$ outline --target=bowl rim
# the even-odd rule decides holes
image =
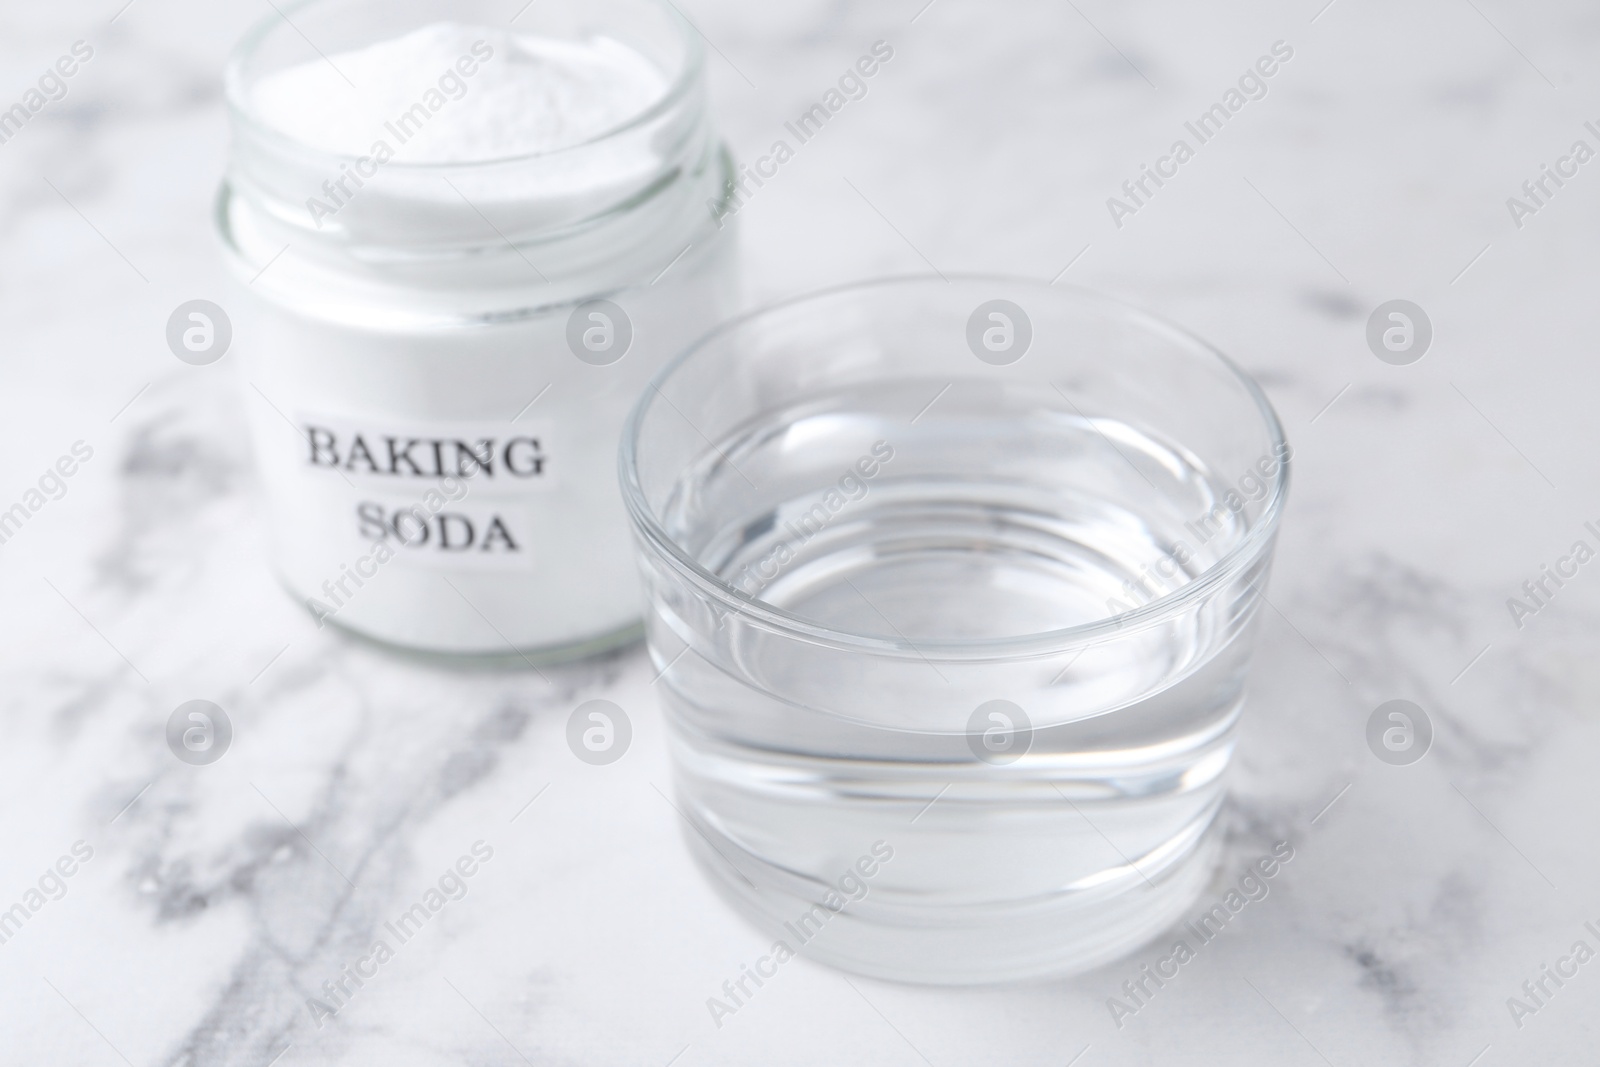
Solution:
[[[963,661],[1025,658],[1049,655],[1071,647],[1090,645],[1163,622],[1205,597],[1249,566],[1272,541],[1287,497],[1292,454],[1279,417],[1259,384],[1220,350],[1187,329],[1127,301],[1084,287],[1049,283],[1026,277],[979,273],[919,274],[881,277],[834,286],[769,303],[722,322],[669,360],[651,379],[625,421],[619,445],[618,470],[622,496],[638,541],[714,603],[771,631],[837,649],[928,660]],[[642,425],[658,399],[665,400],[662,389],[684,365],[724,337],[762,319],[809,303],[896,286],[947,286],[956,282],[1030,289],[1057,297],[1068,293],[1120,315],[1153,333],[1177,340],[1197,357],[1211,357],[1230,373],[1254,403],[1268,431],[1271,453],[1278,462],[1261,515],[1242,539],[1192,581],[1149,602],[1099,620],[1028,634],[976,639],[909,639],[851,631],[828,626],[759,600],[707,570],[679,546],[656,519],[639,478],[637,455]]]

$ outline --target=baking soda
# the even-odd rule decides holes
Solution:
[[[290,67],[266,77],[255,88],[251,98],[258,119],[306,145],[333,154],[357,156],[370,151],[375,138],[387,137],[388,126],[420,105],[435,113],[448,106],[448,121],[419,123],[413,136],[397,147],[396,158],[406,163],[471,163],[556,151],[582,144],[621,126],[660,98],[668,87],[662,73],[639,53],[607,37],[579,43],[453,23],[437,23],[371,46]]]
[[[703,205],[726,181],[724,159],[704,120],[702,94],[670,92],[679,75],[652,56],[693,56],[685,38],[663,41],[647,55],[619,42],[645,32],[635,23],[573,39],[434,21],[411,31],[235,83],[235,107],[253,121],[240,138],[263,154],[235,153],[224,235],[234,246],[252,320],[241,324],[257,459],[279,572],[315,618],[412,650],[526,659],[525,651],[569,656],[626,640],[640,614],[638,579],[615,474],[617,441],[626,412],[662,360],[716,323],[732,305],[731,250]],[[561,23],[601,17],[574,10]],[[572,0],[545,0],[537,16]],[[592,352],[594,336],[616,350]]]

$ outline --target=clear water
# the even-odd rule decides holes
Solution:
[[[698,831],[689,838],[732,898],[778,936],[816,901],[879,840],[895,853],[803,951],[858,971],[914,981],[956,982],[1016,979],[1081,970],[1127,951],[1170,923],[1208,877],[1215,818],[1240,707],[1249,640],[1236,605],[1221,602],[1152,631],[1124,634],[1070,655],[1007,663],[947,661],[938,643],[1023,636],[1104,618],[1190,582],[1243,536],[1242,524],[1221,501],[1229,485],[1181,450],[1124,425],[1092,422],[1043,399],[1019,416],[1014,398],[952,390],[938,414],[906,421],[939,383],[906,383],[871,393],[818,399],[721,443],[681,483],[668,511],[669,528],[708,568],[762,601],[825,626],[892,639],[922,651],[890,661],[864,653],[819,653],[747,628],[720,626],[715,655],[690,650],[663,676],[681,794]],[[1004,765],[978,758],[966,735],[972,711],[990,698],[1014,701],[1035,727],[1028,753]],[[868,479],[857,465],[880,442],[893,452]]]

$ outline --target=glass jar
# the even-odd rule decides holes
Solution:
[[[365,0],[313,0],[258,25],[232,56],[225,79],[234,139],[216,206],[216,224],[235,283],[230,309],[277,568],[292,594],[324,623],[415,652],[538,662],[589,654],[628,642],[639,634],[640,596],[613,462],[626,410],[664,359],[725,315],[735,301],[734,248],[720,215],[732,168],[709,120],[699,38],[670,5],[659,0],[543,0],[519,13],[511,30],[561,42],[621,44],[657,68],[667,88],[653,104],[618,127],[570,148],[458,162],[410,162],[392,150],[422,122],[447,122],[456,91],[472,92],[470,70],[493,61],[494,48],[480,40],[456,68],[416,71],[418,106],[373,130],[373,148],[361,156],[327,152],[268,126],[253,101],[262,79],[299,64],[322,61],[444,21],[504,32],[503,9],[477,0],[424,0],[397,5]]]

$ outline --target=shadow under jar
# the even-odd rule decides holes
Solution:
[[[1149,315],[1089,293],[1012,280],[909,278],[839,289],[763,310],[718,329],[665,369],[624,428],[620,470],[649,600],[646,638],[658,669],[688,843],[726,897],[791,950],[863,974],[904,981],[957,984],[1022,980],[1080,972],[1127,953],[1168,927],[1202,890],[1217,860],[1217,816],[1241,710],[1255,614],[1286,490],[1289,447],[1267,399],[1250,379],[1205,343]]]
[[[287,587],[323,621],[406,651],[520,664],[581,656],[638,638],[640,599],[626,519],[613,474],[616,443],[628,409],[664,360],[726,316],[736,297],[732,241],[717,213],[731,171],[708,116],[700,40],[666,0],[543,0],[506,25],[511,8],[478,0],[311,0],[267,19],[239,45],[226,74],[234,139],[215,217],[235,285],[231,310],[277,566]]]

